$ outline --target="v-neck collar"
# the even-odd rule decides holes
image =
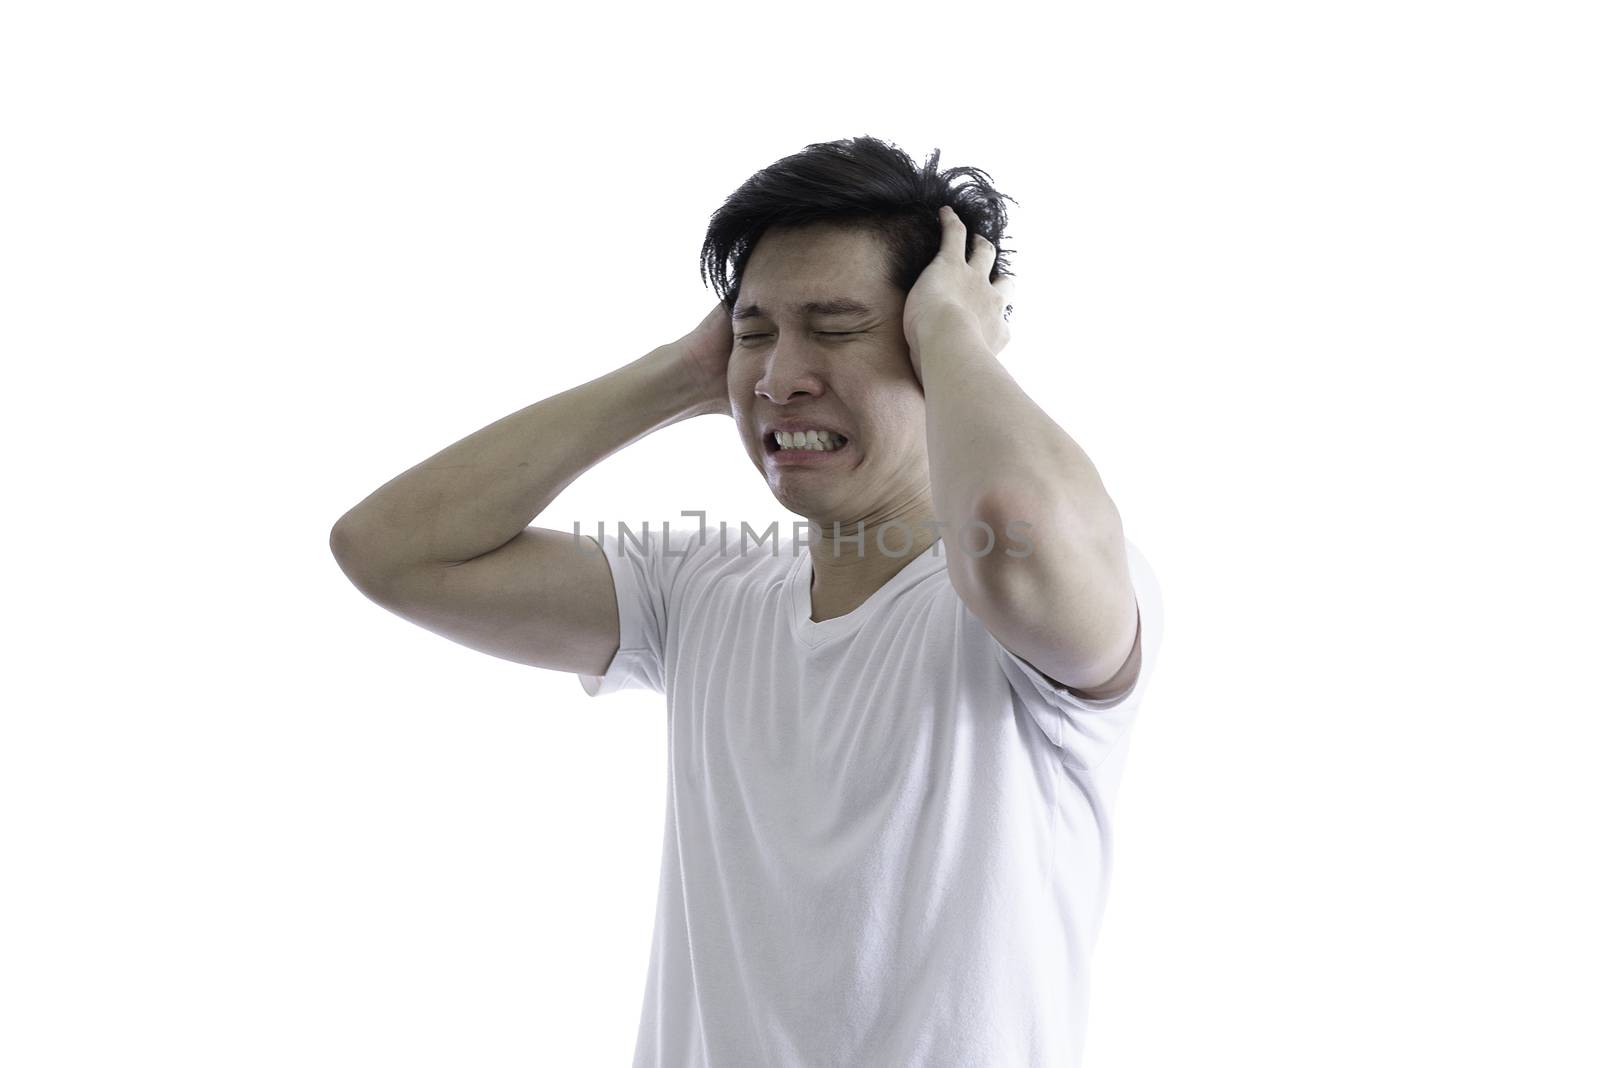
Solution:
[[[797,638],[806,645],[813,647],[854,632],[884,605],[901,591],[944,565],[942,537],[932,543],[849,613],[819,622],[812,620],[811,587],[814,575],[810,546],[802,555],[798,553],[786,579],[790,618]]]

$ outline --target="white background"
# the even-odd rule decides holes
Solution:
[[[748,174],[813,142],[869,133],[946,166],[977,165],[1018,202],[1009,231],[1020,293],[1006,364],[1091,456],[1165,590],[1168,635],[1120,795],[1116,873],[1098,952],[1086,1065],[1594,1065],[1597,986],[1594,420],[1598,309],[1595,37],[1576,4],[1262,3],[1076,5],[1046,16],[1011,6],[738,5],[536,12],[531,4],[9,4],[0,20],[0,311],[8,482],[5,707],[0,747],[0,1060],[9,1065],[620,1065],[631,1058],[648,960],[665,801],[664,705],[649,693],[586,698],[576,679],[469,652],[383,611],[347,583],[326,548],[332,521],[382,482],[484,424],[677,339],[712,306],[696,263],[707,217]],[[538,518],[541,525],[670,518],[684,507],[761,520],[781,513],[721,417],[673,426],[587,473]]]

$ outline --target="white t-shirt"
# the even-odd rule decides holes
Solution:
[[[790,538],[762,545],[711,529],[670,532],[670,555],[659,530],[639,539],[602,535],[620,610],[620,648],[603,676],[579,676],[589,695],[645,687],[667,698],[668,796],[654,938],[634,1067],[957,1066],[1070,1068],[1079,1062],[1091,955],[1109,875],[1111,808],[1134,715],[1154,667],[1163,627],[1159,588],[1144,556],[1128,544],[1143,645],[1140,677],[1121,698],[1088,701],[1058,687],[998,642],[960,600],[949,579],[946,542],[937,541],[845,617],[811,621],[811,550]]]

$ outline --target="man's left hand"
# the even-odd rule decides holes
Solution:
[[[904,303],[903,328],[910,348],[913,367],[921,378],[920,353],[923,346],[954,325],[974,325],[991,354],[998,354],[1009,341],[1009,326],[1004,315],[1013,301],[1016,286],[1013,275],[1002,275],[991,282],[990,277],[997,255],[996,247],[983,235],[974,235],[971,259],[965,253],[967,230],[959,216],[947,206],[940,209],[942,240],[939,252],[919,276]]]

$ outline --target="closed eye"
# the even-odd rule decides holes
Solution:
[[[856,334],[865,333],[865,331],[852,331],[850,332],[817,332],[822,336],[850,336]],[[766,337],[771,335],[764,333],[750,333],[737,336],[737,340],[741,341],[758,338]]]

